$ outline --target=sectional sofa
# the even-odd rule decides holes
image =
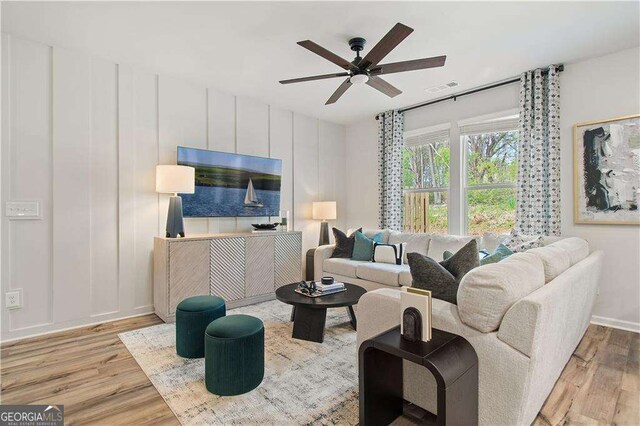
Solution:
[[[577,238],[547,238],[544,246],[513,255],[498,263],[477,267],[464,277],[458,291],[458,305],[434,299],[432,307],[432,326],[464,337],[472,344],[479,358],[479,419],[481,425],[530,425],[533,421],[588,327],[600,280],[603,255],[601,251],[590,252],[587,241]],[[343,280],[360,284],[371,290],[362,297],[357,307],[358,348],[363,341],[398,325],[400,321],[400,299],[399,285],[411,285],[408,267],[397,266],[369,271],[366,262],[336,261],[330,258],[331,246],[324,246],[316,256],[315,269]],[[403,370],[405,399],[437,414],[434,377],[425,369],[405,361]],[[426,248],[427,253],[438,259],[443,240],[431,245],[434,238],[444,238],[447,245],[458,237],[432,237]],[[386,232],[388,240],[411,238],[400,233]]]

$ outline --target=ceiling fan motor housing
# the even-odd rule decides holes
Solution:
[[[349,43],[351,50],[358,52],[362,51],[363,50],[366,43],[365,39],[360,37],[356,37],[349,40]]]

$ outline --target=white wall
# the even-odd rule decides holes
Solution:
[[[176,145],[279,158],[283,160],[282,209],[291,211],[295,230],[303,230],[303,251],[318,244],[319,224],[311,219],[311,202],[323,199],[338,200],[339,215],[335,225],[342,227],[346,212],[344,180],[345,127],[276,108],[248,98],[236,96],[123,64],[116,64],[80,53],[2,34],[2,205],[11,200],[40,200],[42,220],[10,220],[2,216],[2,294],[10,289],[23,289],[23,308],[15,310],[2,309],[2,341],[152,311],[152,258],[153,236],[164,234],[168,197],[155,194],[155,165],[176,163]],[[269,218],[223,218],[219,219],[185,219],[186,233],[212,233],[251,229],[249,224]]]
[[[606,256],[600,293],[594,312],[594,321],[618,327],[640,330],[640,228],[636,226],[573,225],[573,141],[572,128],[575,123],[640,113],[640,49],[634,48],[598,58],[573,64],[565,64],[565,70],[560,76],[561,92],[562,220],[562,234],[582,237],[589,241],[591,248],[604,250]],[[347,227],[377,226],[377,121],[372,118],[347,127],[347,183],[349,197],[347,201]],[[411,130],[451,122],[452,159],[461,146],[452,142],[460,139],[455,123],[460,120],[518,108],[518,85],[514,84],[449,101],[407,112],[405,116],[405,130]],[[451,182],[450,233],[462,233],[463,224],[460,216],[454,213],[460,211],[460,183]],[[456,177],[456,172],[452,163],[451,175]],[[372,183],[365,187],[362,182]]]

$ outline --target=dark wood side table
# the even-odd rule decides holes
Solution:
[[[314,264],[315,248],[312,248],[307,251],[306,258],[306,269],[305,280],[308,281],[313,281],[314,279]]]
[[[410,342],[402,339],[399,326],[362,343],[359,349],[360,426],[387,425],[403,414],[403,359],[423,366],[429,370],[435,378],[437,386],[437,417],[432,415],[428,422],[440,425],[459,425],[472,426],[478,424],[478,359],[475,351],[469,342],[460,336],[436,329],[432,329],[432,339],[428,342]]]

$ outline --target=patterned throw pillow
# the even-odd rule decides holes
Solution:
[[[406,243],[390,244],[374,243],[373,262],[394,264],[399,265],[403,264],[404,253],[406,250]]]
[[[415,253],[408,253],[410,270],[413,280],[413,287],[432,291],[432,297],[449,302],[453,304],[457,304],[457,293],[460,282],[466,273],[479,265],[478,249],[477,242],[474,238],[448,259],[439,263],[429,257]]]
[[[508,257],[513,253],[515,253],[503,244],[499,244],[492,253],[481,250],[479,258],[480,266],[493,263],[496,263]],[[445,251],[443,254],[443,258],[446,260],[454,255],[450,251]]]
[[[347,237],[345,233],[334,227],[332,229],[334,235],[335,241],[335,247],[333,252],[330,258],[351,258],[353,253],[356,232],[361,232],[363,228],[360,228],[353,233]]]
[[[519,252],[523,252],[532,248],[541,247],[543,242],[543,235],[526,235],[517,233],[515,230],[512,230],[510,234],[507,238],[503,243],[509,249],[516,253]]]

